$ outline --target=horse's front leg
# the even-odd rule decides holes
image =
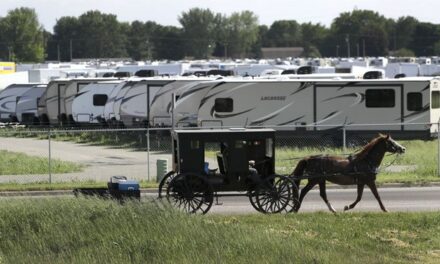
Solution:
[[[350,210],[354,208],[361,199],[362,197],[365,184],[361,183],[360,182],[357,186],[357,197],[355,201],[351,204],[349,206],[345,206],[344,209],[344,211]]]
[[[367,183],[367,185],[370,189],[377,200],[383,212],[388,212],[384,206],[378,193],[376,185],[374,181]]]
[[[326,204],[328,208],[331,212],[336,213],[336,211],[332,206],[328,200],[327,198],[326,191],[326,184],[325,180],[323,180],[319,182],[320,191],[320,195]]]
[[[299,203],[297,208],[295,208],[295,211],[298,211],[300,208],[302,204],[302,202],[307,193],[318,183],[313,180],[308,180],[308,182],[301,190],[299,199]]]

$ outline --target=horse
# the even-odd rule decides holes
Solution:
[[[302,188],[296,208],[293,210],[298,211],[305,196],[316,184],[319,184],[320,195],[331,212],[336,213],[336,211],[327,199],[326,190],[326,181],[341,185],[357,185],[357,198],[353,203],[344,207],[344,211],[352,210],[361,199],[365,185],[367,185],[377,200],[382,211],[387,212],[378,193],[375,181],[382,161],[386,152],[401,154],[407,149],[392,139],[390,135],[380,135],[373,139],[360,150],[354,154],[347,157],[338,156],[320,155],[309,156],[300,160],[291,175],[297,186],[299,186],[302,176],[306,176],[308,183]]]

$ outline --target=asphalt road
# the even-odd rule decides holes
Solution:
[[[397,187],[390,188],[379,188],[379,193],[385,206],[389,212],[431,211],[440,211],[440,187]],[[237,214],[256,213],[255,209],[250,204],[247,197],[223,197],[218,200],[223,205],[213,205],[209,213],[232,214]],[[349,189],[328,189],[327,194],[329,201],[338,212],[343,212],[344,206],[352,203],[356,199],[357,192],[354,187]],[[330,212],[320,196],[318,190],[314,189],[308,193],[303,202],[300,212],[312,212],[321,211]],[[352,211],[354,212],[358,211],[381,211],[377,201],[368,189],[365,189],[362,199]]]

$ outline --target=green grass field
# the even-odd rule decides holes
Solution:
[[[138,203],[129,203],[123,206],[111,201],[92,199],[56,198],[58,199],[29,199],[9,200],[0,204],[0,263],[437,263],[440,258],[440,213],[343,213],[336,215],[328,213],[306,213],[283,215],[267,215],[257,214],[238,216],[210,215],[206,216],[188,215],[176,212],[160,204],[148,202]]]
[[[9,152],[10,151],[0,150],[0,175],[9,175],[32,174],[44,174],[48,173],[48,159],[45,157],[39,157],[29,156],[23,153]],[[62,161],[55,159],[51,160],[51,173],[61,173],[76,172],[81,171],[82,167],[81,165],[70,162]]]

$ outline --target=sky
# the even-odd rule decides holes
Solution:
[[[259,18],[259,24],[270,25],[277,20],[295,20],[301,23],[307,22],[320,23],[329,27],[331,23],[341,12],[349,12],[355,9],[364,9],[376,11],[388,18],[396,19],[402,16],[415,16],[419,21],[440,24],[440,16],[438,12],[440,5],[440,0],[316,0],[199,0],[0,0],[0,17],[5,16],[9,10],[19,7],[30,7],[36,10],[40,22],[46,30],[52,32],[58,18],[65,16],[79,16],[89,10],[98,10],[104,13],[116,14],[120,22],[130,22],[135,20],[146,21],[154,21],[162,25],[180,26],[178,19],[182,12],[186,12],[193,7],[208,8],[214,12],[229,15],[234,12],[248,10],[254,12]]]

